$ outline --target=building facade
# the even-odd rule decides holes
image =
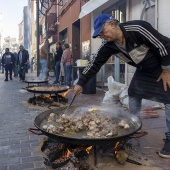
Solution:
[[[95,55],[100,45],[102,40],[98,39],[92,39],[93,29],[93,23],[96,16],[102,13],[108,13],[113,15],[117,19],[121,22],[124,22],[130,20],[139,20],[141,19],[150,22],[153,27],[166,36],[170,37],[170,33],[169,31],[170,25],[170,21],[166,19],[170,12],[167,5],[170,5],[170,1],[166,0],[163,1],[159,0],[56,0],[54,5],[52,7],[48,12],[47,25],[47,34],[45,28],[45,17],[41,14],[40,21],[41,34],[40,37],[40,49],[46,37],[48,34],[48,39],[50,43],[50,52],[55,46],[55,42],[60,41],[62,44],[66,42],[69,43],[72,51],[75,63],[77,59],[90,59],[94,55]],[[111,56],[107,62],[102,68],[97,75],[97,81],[103,84],[107,81],[108,76],[112,75],[116,81],[129,85],[130,82],[136,68],[130,66],[126,64],[115,56]]]
[[[12,52],[13,53],[18,51],[18,45],[16,40],[17,39],[12,37],[8,36],[10,37],[5,37],[3,40],[2,49],[2,53],[5,53],[5,48],[9,48],[10,52]]]
[[[31,56],[36,58],[36,35],[37,37],[36,32],[36,1],[31,1],[30,8],[30,25],[31,29],[30,27],[31,31],[30,34],[31,38],[30,43],[30,48],[29,46],[30,50],[30,54]]]
[[[170,13],[168,9],[168,5],[170,4],[170,1],[166,0],[163,1],[159,0],[101,0],[103,1],[97,0],[91,0],[87,2],[81,7],[81,9],[80,16],[83,23],[83,18],[90,14],[91,22],[91,28],[89,31],[90,37],[93,33],[93,22],[96,16],[102,13],[108,13],[112,14],[115,18],[122,22],[130,20],[140,20],[140,19],[148,21],[153,27],[166,36],[170,37],[169,29],[170,27],[170,23],[166,16]],[[126,64],[122,61],[119,60],[116,56],[112,56],[108,62],[104,65],[98,74],[98,81],[106,82],[107,81],[107,77],[111,75],[113,76],[115,80],[126,84],[129,85],[130,82],[135,70],[135,68]],[[90,47],[91,49],[91,53],[96,53],[96,52],[99,47],[101,43],[101,39],[94,39],[90,38],[91,43]],[[81,31],[82,33],[85,28],[86,27],[81,27]]]
[[[29,47],[29,44],[30,34],[29,19],[29,12],[28,8],[29,10],[28,6],[25,6],[23,10],[23,44],[26,50],[27,49],[28,51]]]
[[[23,44],[23,38],[24,34],[23,27],[23,21],[19,24],[18,25],[18,29],[19,33],[18,42],[19,45]]]

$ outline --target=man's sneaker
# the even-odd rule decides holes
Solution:
[[[58,84],[60,82],[54,81],[53,84]]]
[[[6,81],[8,81],[8,79],[3,80]]]
[[[170,158],[170,139],[164,139],[163,141],[165,142],[164,146],[159,153],[159,156],[165,158]]]

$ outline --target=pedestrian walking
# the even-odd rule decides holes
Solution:
[[[20,45],[19,48],[20,49],[18,53],[17,62],[18,67],[19,71],[19,73],[20,81],[24,81],[25,79],[25,77],[27,66],[29,63],[29,54],[27,50],[25,49],[23,45]]]
[[[8,81],[8,72],[10,75],[10,80],[12,80],[12,72],[13,64],[15,63],[15,59],[14,54],[9,51],[9,48],[7,48],[6,47],[5,52],[2,57],[2,64],[5,69],[5,80],[3,81]]]

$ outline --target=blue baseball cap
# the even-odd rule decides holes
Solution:
[[[99,35],[103,28],[104,24],[108,21],[112,19],[114,19],[112,15],[110,14],[102,14],[100,15],[95,18],[94,25],[94,32],[92,37],[95,38]]]

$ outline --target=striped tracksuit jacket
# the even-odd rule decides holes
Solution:
[[[77,84],[82,86],[86,85],[84,84],[99,71],[103,64],[105,64],[112,54],[116,56],[127,63],[137,68],[138,71],[141,70],[147,75],[155,78],[156,80],[162,72],[162,69],[170,69],[170,39],[166,37],[161,34],[151,26],[148,22],[140,20],[135,20],[133,21],[129,21],[124,23],[120,23],[119,26],[122,31],[125,38],[126,46],[126,52],[123,51],[116,46],[114,42],[105,42],[104,40],[96,55],[94,59],[84,70],[80,76]]]

